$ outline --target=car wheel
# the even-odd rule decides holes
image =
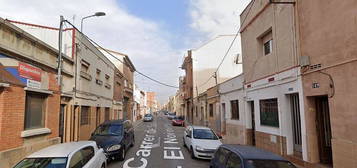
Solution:
[[[194,151],[192,147],[191,148],[191,158],[194,159],[196,158],[194,154]]]
[[[120,153],[119,160],[122,161],[125,159],[126,152],[125,147],[124,145]]]

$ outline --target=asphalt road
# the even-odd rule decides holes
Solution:
[[[134,147],[130,148],[126,156],[125,161],[111,161],[108,165],[109,168],[128,168],[132,167],[139,168],[209,168],[209,161],[207,160],[191,159],[190,155],[187,149],[183,145],[183,137],[184,127],[175,127],[171,126],[171,122],[162,114],[160,114],[156,117],[155,117],[153,122],[145,122],[141,123],[135,127],[135,143]]]

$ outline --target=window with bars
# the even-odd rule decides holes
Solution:
[[[43,128],[45,125],[45,101],[47,97],[47,96],[40,94],[33,93],[31,92],[27,92],[26,95],[25,114],[25,130],[30,129],[39,128]]]
[[[87,106],[82,106],[81,109],[81,120],[80,124],[83,125],[88,125],[89,123],[89,107]]]
[[[231,119],[235,120],[239,120],[239,101],[237,100],[232,100],[230,101],[231,107]]]
[[[270,99],[260,100],[260,119],[261,125],[276,127],[279,127],[279,123],[278,104],[278,99],[274,98],[275,99]]]

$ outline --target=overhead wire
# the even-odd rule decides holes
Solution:
[[[108,51],[93,40],[79,30],[77,27],[67,20],[64,21],[67,22],[69,24],[75,29],[79,32],[91,42],[98,47],[111,56],[115,59],[119,61],[125,65],[127,66],[131,66],[129,65],[115,56],[110,52]],[[180,88],[177,86],[175,86],[167,84],[151,77],[137,70],[134,71],[136,72],[142,76],[152,81],[165,86],[173,88]]]

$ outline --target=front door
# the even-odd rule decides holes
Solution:
[[[223,126],[222,129],[223,134],[226,134],[226,117],[225,119],[226,113],[226,108],[225,103],[222,103],[222,116],[223,120],[222,125]]]
[[[316,100],[316,111],[317,115],[316,116],[317,130],[318,136],[319,148],[320,162],[326,164],[332,164],[332,157],[331,138],[332,138],[331,133],[330,117],[329,108],[328,97],[326,96],[321,96],[323,97],[318,97],[314,100]]]
[[[100,107],[97,107],[96,110],[96,126],[100,125],[101,121],[100,112]]]
[[[294,155],[295,155],[299,157],[302,157],[302,147],[301,128],[301,120],[300,113],[299,100],[299,96],[297,93],[295,94],[290,95],[290,101],[292,120],[293,141],[294,145],[293,144]]]
[[[60,110],[59,123],[59,136],[61,140],[61,142],[64,142],[64,115],[66,106],[65,104],[61,104],[60,106]]]
[[[252,131],[252,135],[251,140],[252,146],[255,146],[256,145],[255,130],[255,117],[254,110],[255,112],[254,107],[254,101],[250,101],[247,103],[249,103],[251,114]]]

